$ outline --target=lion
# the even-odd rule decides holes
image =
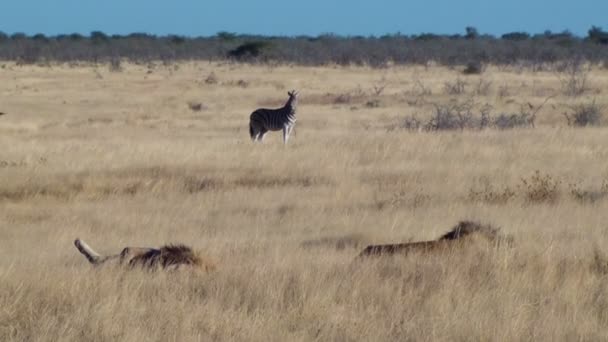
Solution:
[[[82,240],[76,239],[74,243],[76,247],[87,259],[92,264],[96,266],[112,264],[131,267],[129,268],[139,267],[150,270],[159,269],[167,269],[171,270],[186,267],[193,269],[200,269],[207,272],[215,270],[215,264],[204,258],[187,246],[181,244],[173,245],[166,245],[159,248],[137,247],[125,247],[120,254],[103,256],[94,251],[89,245]]]
[[[489,225],[483,225],[479,223],[471,221],[461,221],[448,232],[435,240],[416,242],[395,244],[375,245],[369,245],[360,253],[358,257],[379,256],[401,254],[406,255],[413,252],[430,252],[436,250],[442,250],[460,245],[464,242],[474,239],[480,239],[490,243],[496,244],[503,242],[512,243],[511,237],[507,237],[500,234],[500,230]]]

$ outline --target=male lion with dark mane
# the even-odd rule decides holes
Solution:
[[[92,265],[106,265],[110,264],[125,265],[131,267],[141,267],[147,269],[178,269],[184,267],[188,267],[194,269],[200,269],[208,272],[215,270],[215,265],[210,261],[205,259],[195,252],[190,247],[183,245],[166,245],[159,248],[125,247],[120,254],[105,256],[101,255],[96,252],[87,244],[83,240],[77,239],[74,242],[76,247],[89,261]]]
[[[406,243],[378,245],[369,245],[360,253],[358,257],[376,256],[400,254],[406,255],[413,252],[429,252],[464,246],[476,240],[498,245],[497,244],[504,242],[509,246],[512,242],[512,238],[501,234],[499,228],[495,228],[489,225],[483,225],[479,223],[470,221],[461,221],[449,231],[436,240],[425,241]]]

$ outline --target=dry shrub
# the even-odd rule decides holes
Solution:
[[[421,189],[414,191],[408,191],[402,190],[391,193],[389,196],[382,195],[384,192],[378,192],[374,201],[375,208],[379,210],[407,208],[412,209],[416,209],[424,205],[430,201],[431,197]]]
[[[507,185],[496,186],[487,178],[483,178],[480,185],[471,187],[467,197],[468,201],[492,204],[498,204],[503,205],[518,197],[522,197],[525,202],[532,203],[539,203],[543,202],[554,203],[559,197],[561,192],[560,187],[562,182],[547,174],[543,174],[537,171],[529,178],[522,178],[521,183],[515,187]],[[599,189],[589,189],[583,188],[580,182],[572,183],[568,184],[568,193],[572,199],[583,204],[593,204],[608,197],[608,181],[604,181]]]
[[[603,107],[597,104],[596,104],[595,100],[590,103],[579,104],[571,107],[572,113],[563,113],[566,119],[569,126],[575,126],[579,127],[588,126],[595,126],[600,124],[603,117]]]
[[[511,129],[519,127],[534,127],[535,115],[529,112],[525,111],[521,111],[520,113],[509,114],[503,113],[500,114],[492,120],[492,126],[498,129],[504,130],[505,129]]]
[[[472,188],[469,190],[468,199],[474,202],[479,202],[491,204],[505,204],[515,197],[516,193],[512,188],[507,185],[500,187],[492,185],[487,179],[480,188]]]
[[[451,81],[453,82],[448,81],[444,83],[444,92],[449,95],[460,95],[464,94],[466,90],[467,82],[466,82],[459,78],[455,79],[457,80]]]
[[[234,87],[247,88],[249,87],[251,83],[249,81],[241,79],[237,80],[232,80],[222,83],[225,85]]]
[[[605,198],[608,196],[608,182],[604,181],[601,186],[599,190],[583,189],[580,183],[573,183],[569,184],[569,192],[572,198],[579,202],[584,203],[588,203],[592,204],[596,202]]]
[[[588,90],[588,76],[590,72],[590,65],[586,65],[585,61],[579,58],[575,58],[566,61],[557,67],[558,77],[561,84],[563,94],[567,96],[580,96]]]
[[[473,104],[470,100],[465,102],[443,105],[436,104],[434,114],[425,127],[427,131],[451,130],[458,129],[462,130],[466,128],[472,128],[474,125],[473,112],[472,114]]]
[[[561,181],[556,179],[548,174],[544,174],[537,170],[536,170],[533,175],[528,178],[521,178],[521,186],[526,202],[533,203],[555,203],[559,198]]]

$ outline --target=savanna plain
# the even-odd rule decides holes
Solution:
[[[389,66],[382,68],[337,66],[315,67],[198,62],[103,65],[84,64],[31,66],[5,62],[0,73],[0,201],[0,341],[335,341],[608,340],[608,130],[601,114],[608,102],[608,70],[597,65],[571,75],[560,70],[488,66],[481,74],[463,75],[462,69],[437,66]],[[218,266],[211,272],[155,272],[93,267],[73,246],[74,238],[82,238],[102,253],[117,253],[125,246],[157,246],[183,242],[199,251]],[[437,238],[462,219],[491,224],[513,238],[512,244],[355,261],[355,257],[367,244],[418,241]],[[281,107],[293,88],[300,92],[295,132],[285,147],[280,133],[270,132],[263,144],[255,144],[249,139],[248,115],[258,107]],[[593,106],[592,125],[578,127],[573,121],[584,106]]]

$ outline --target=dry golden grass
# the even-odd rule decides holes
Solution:
[[[472,86],[459,96],[445,94],[443,86],[459,77],[473,86],[481,78],[438,67],[340,68],[267,67],[209,63],[183,63],[177,67],[125,65],[123,72],[111,73],[106,66],[18,67],[6,62],[0,89],[0,170],[0,341],[140,341],[245,340],[249,341],[368,340],[608,340],[608,197],[608,164],[608,128],[567,128],[563,113],[571,105],[596,99],[598,104],[607,105],[608,71],[594,68],[589,80],[590,90],[578,99],[561,95],[559,78],[554,74],[490,68],[480,77],[493,82],[490,90],[478,96]],[[521,105],[537,106],[556,93],[538,114],[536,128],[430,133],[391,129],[407,114],[429,115],[434,104],[472,97],[477,104],[491,103],[494,113],[518,110]],[[111,253],[123,246],[158,246],[169,243],[186,243],[218,262],[218,270],[209,274],[172,273],[94,269],[71,244],[76,236],[91,241],[101,253]],[[472,248],[449,255],[399,257],[353,262],[363,245],[434,239],[462,219],[485,221],[514,236],[514,248]],[[270,134],[263,145],[250,143],[247,117],[256,107],[281,105],[289,89],[299,89],[301,96],[296,133],[285,148],[279,134]],[[213,72],[216,82],[205,82]],[[199,112],[189,107],[201,102]]]

